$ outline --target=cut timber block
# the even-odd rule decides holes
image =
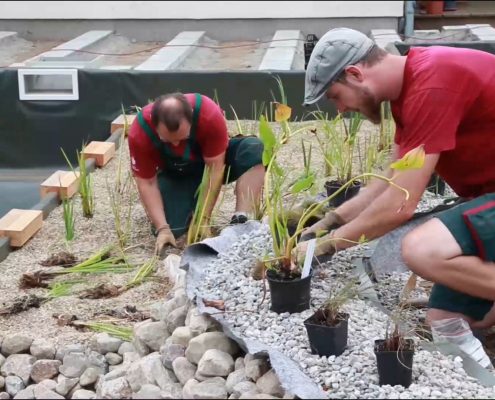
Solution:
[[[111,132],[109,133],[113,134],[117,129],[124,128],[125,126],[124,114],[120,114],[111,124]],[[128,132],[129,129],[131,125],[136,117],[136,115],[125,115],[125,117],[127,121],[127,131],[125,132],[125,136],[127,136]]]
[[[57,192],[60,199],[70,198],[78,191],[79,185],[79,172],[75,172],[59,170],[55,172],[40,185],[40,194],[42,198],[51,192]]]
[[[24,245],[42,226],[43,219],[41,210],[29,210],[13,209],[0,219],[0,236],[5,236],[10,238],[10,245],[13,247],[20,247]]]
[[[102,167],[106,165],[115,154],[115,143],[109,142],[92,141],[85,147],[82,153],[85,159],[94,158],[98,167]]]

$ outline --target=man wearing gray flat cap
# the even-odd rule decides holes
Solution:
[[[350,247],[364,235],[369,240],[380,237],[411,219],[433,173],[440,175],[458,195],[469,200],[437,215],[405,235],[402,244],[402,257],[412,271],[435,284],[430,299],[428,318],[430,322],[451,318],[462,318],[473,326],[484,327],[495,323],[495,308],[491,311],[495,298],[495,165],[495,56],[482,51],[441,46],[413,47],[403,56],[390,54],[379,47],[363,33],[348,28],[337,28],[327,32],[316,44],[307,67],[305,83],[305,105],[313,104],[324,98],[334,102],[339,112],[355,111],[361,113],[374,123],[380,123],[380,105],[389,100],[396,127],[392,160],[399,159],[409,151],[423,145],[426,155],[423,168],[403,171],[394,178],[394,183],[407,190],[410,195],[403,208],[404,194],[385,182],[374,180],[357,196],[338,207],[306,231],[304,235],[325,231],[331,232],[318,239],[317,254],[330,253]],[[296,251],[298,258],[305,253],[307,242],[300,242]]]

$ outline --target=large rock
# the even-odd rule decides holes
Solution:
[[[13,397],[18,393],[23,390],[24,390],[26,386],[24,382],[20,377],[14,375],[10,375],[5,378],[5,389],[8,394]],[[33,397],[34,399],[34,394]]]
[[[65,398],[54,391],[49,389],[44,385],[43,384],[39,384],[34,387],[34,395],[35,399],[50,399],[61,400],[65,399]]]
[[[173,369],[172,365],[174,360],[180,357],[185,357],[185,347],[181,345],[177,344],[172,344],[168,343],[163,345],[160,349],[161,359],[164,366],[169,369]]]
[[[69,378],[79,378],[89,365],[88,359],[85,354],[81,353],[73,352],[75,353],[68,353],[64,356],[63,360],[63,364],[59,368],[60,373]]]
[[[32,343],[30,347],[30,353],[39,360],[43,359],[48,360],[54,359],[56,352],[55,346],[47,341],[43,339],[35,339]]]
[[[195,386],[199,384],[199,383],[197,380],[193,379],[189,379],[184,385],[182,393],[182,398],[185,399],[194,399],[193,395],[192,390]]]
[[[132,390],[128,382],[124,377],[121,377],[116,379],[108,381],[103,381],[101,385],[99,385],[96,394],[97,398],[106,399],[114,399],[131,398],[132,394]]]
[[[105,374],[108,370],[108,364],[106,359],[103,355],[99,353],[91,350],[88,356],[88,367],[91,366],[95,368],[100,369],[102,374]]]
[[[206,351],[211,349],[215,349],[223,351],[233,356],[237,354],[239,350],[239,346],[234,342],[221,332],[206,332],[194,338],[190,341],[185,353],[188,360],[193,363],[198,364],[200,360]]]
[[[42,381],[46,379],[51,379],[59,374],[59,368],[62,363],[58,360],[38,360],[33,364],[30,376],[32,380],[36,383],[40,383]]]
[[[42,381],[37,385],[41,385],[44,386],[49,390],[55,390],[56,386],[57,386],[57,382],[51,379],[46,379]]]
[[[79,380],[79,378],[68,378],[61,374],[60,374],[57,379],[57,386],[55,387],[55,391],[59,394],[63,396],[65,396],[78,384]]]
[[[187,313],[188,309],[186,304],[174,310],[168,315],[166,320],[167,328],[170,333],[174,332],[176,328],[184,326]]]
[[[234,392],[234,388],[240,383],[242,382],[249,381],[249,378],[247,378],[244,367],[241,369],[236,370],[228,375],[226,383],[226,388],[228,392],[228,393],[232,394]]]
[[[192,386],[190,389],[193,399],[227,399],[228,395],[225,384],[225,380],[219,377],[215,377],[204,381]]]
[[[0,367],[3,365],[6,359],[1,353],[0,356]]]
[[[116,353],[110,352],[106,354],[105,357],[106,360],[109,365],[118,365],[122,363],[123,359],[123,357]]]
[[[234,369],[236,370],[243,369],[245,368],[245,364],[244,359],[243,357],[238,357],[235,361]]]
[[[238,398],[241,400],[246,399],[256,399],[254,400],[263,399],[281,399],[278,397],[272,396],[268,394],[260,393],[262,394],[249,393],[247,393],[242,395]]]
[[[142,386],[138,392],[133,394],[131,399],[160,399],[161,397],[161,390],[158,386],[147,384],[143,385]]]
[[[156,322],[149,322],[141,325],[134,330],[135,337],[141,341],[149,347],[153,351],[159,351],[160,347],[164,344],[169,335],[166,324],[161,321]]]
[[[73,400],[96,399],[97,398],[96,395],[96,393],[92,391],[82,389],[78,389],[80,390],[75,391],[71,398]]]
[[[153,304],[150,308],[150,314],[151,318],[155,321],[166,321],[168,315],[174,310],[179,307],[176,297],[171,299],[166,301],[162,303],[157,303]]]
[[[10,399],[10,395],[6,392],[0,392],[0,400],[8,400]]]
[[[136,349],[132,343],[128,342],[123,342],[119,348],[118,350],[118,354],[123,356],[125,354],[123,353],[132,352],[136,352]]]
[[[91,340],[90,347],[92,350],[104,355],[110,352],[114,352],[114,353],[118,351],[123,342],[122,340],[111,336],[107,333],[99,333],[94,335]]]
[[[30,355],[26,354],[13,354],[8,357],[5,362],[0,369],[0,373],[4,376],[15,375],[23,380],[23,381],[26,386],[29,380],[33,365],[36,361],[36,358]]]
[[[61,347],[58,348],[55,355],[55,359],[62,361],[65,356],[66,355],[72,353],[85,353],[85,347],[83,344],[79,343],[74,343],[76,344],[72,344]]]
[[[202,375],[208,377],[214,377],[218,376],[223,377],[227,377],[234,369],[234,361],[231,355],[227,353],[220,350],[215,349],[211,349],[206,351],[201,359],[198,364],[198,372]]]
[[[281,397],[284,395],[284,391],[276,374],[274,370],[272,369],[259,378],[256,384],[261,393],[268,394],[274,396]]]
[[[192,336],[198,336],[206,332],[218,331],[220,328],[219,324],[212,318],[206,315],[200,313],[197,308],[193,308],[188,315],[186,319],[191,332]]]
[[[263,375],[271,369],[268,363],[265,359],[254,359],[246,362],[245,365],[245,370],[246,376],[250,379],[255,382]]]
[[[83,387],[89,386],[94,384],[97,380],[101,373],[101,369],[93,367],[88,367],[81,376],[80,379],[79,384]]]
[[[185,357],[179,357],[172,362],[173,370],[177,378],[182,385],[185,385],[190,379],[194,378],[196,371],[196,366],[188,361]]]
[[[258,388],[255,383],[248,381],[243,381],[234,386],[233,389],[232,394],[238,397],[248,393],[258,394],[260,392]]]
[[[152,353],[133,364],[127,369],[126,377],[131,387],[133,392],[139,391],[142,385],[147,384],[156,385],[162,388],[171,383],[175,383],[175,377],[172,372],[168,371],[161,362],[159,353]]]
[[[5,384],[5,379],[4,377],[0,375],[0,391],[4,388]]]
[[[182,345],[182,346],[187,347],[189,343],[193,336],[192,335],[190,328],[188,327],[182,326],[184,327],[179,327],[174,330],[170,338],[169,338],[171,343]]]
[[[14,354],[25,353],[29,352],[30,347],[33,342],[33,338],[20,334],[18,335],[13,335],[5,337],[2,343],[1,353],[6,356]]]
[[[163,388],[162,389],[160,395],[162,399],[166,399],[170,400],[175,399],[182,399],[183,389],[181,384],[179,383],[172,383]]]
[[[143,357],[149,354],[151,350],[139,337],[134,336],[132,343],[133,346],[140,357]]]

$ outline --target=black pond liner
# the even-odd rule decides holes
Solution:
[[[329,200],[329,205],[336,208],[342,204],[346,201],[357,195],[361,187],[361,182],[355,180],[353,183],[335,197]],[[344,185],[340,182],[334,181],[327,181],[324,185],[328,196],[332,195]]]
[[[271,310],[277,313],[283,313],[287,312],[292,313],[297,313],[309,309],[310,303],[310,288],[312,272],[304,279],[297,278],[295,279],[284,279],[274,271],[268,270],[266,275],[269,285],[271,296]]]
[[[303,322],[306,328],[312,354],[317,354],[320,356],[329,356],[333,355],[338,356],[343,353],[347,346],[348,332],[348,324],[349,314],[345,313],[339,313],[340,321],[336,326],[321,325],[321,318],[317,318],[322,314],[322,310],[318,310],[310,317]]]
[[[401,385],[406,388],[409,387],[412,381],[412,371],[414,351],[414,343],[412,339],[405,339],[404,348],[397,351],[384,351],[380,349],[385,341],[383,340],[375,340],[374,352],[376,356],[379,379],[379,385]]]

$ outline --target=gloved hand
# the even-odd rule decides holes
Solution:
[[[333,230],[329,233],[321,237],[316,239],[316,244],[315,248],[314,257],[318,257],[324,255],[328,259],[330,259],[336,251],[335,241],[333,238]],[[294,261],[298,266],[302,266],[304,262],[307,250],[308,242],[301,242],[294,248],[292,252],[292,256]]]
[[[160,255],[165,245],[172,245],[173,247],[177,247],[174,235],[173,235],[168,224],[166,224],[157,230],[157,235],[155,249],[155,253],[156,255]]]
[[[305,241],[318,236],[318,233],[322,231],[330,231],[337,228],[345,223],[339,215],[335,211],[331,210],[332,211],[328,211],[322,219],[310,227],[306,229],[302,232],[300,241]]]

